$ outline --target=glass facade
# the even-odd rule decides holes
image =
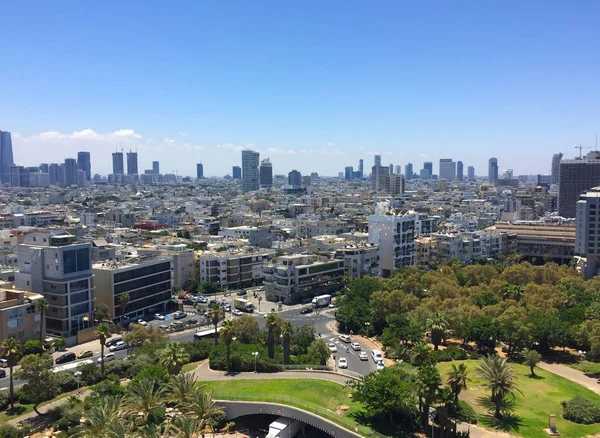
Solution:
[[[79,249],[69,250],[63,252],[63,264],[64,274],[69,274],[78,272],[87,271],[91,269],[90,260],[90,252],[89,248],[83,248]]]

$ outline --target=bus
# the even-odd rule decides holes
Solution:
[[[63,365],[55,367],[51,370],[55,373],[63,371],[66,371],[75,369],[82,365],[90,364],[94,364],[93,360],[88,359],[82,361]]]
[[[215,332],[214,328],[210,328],[212,329],[208,329],[197,332],[194,335],[194,339],[198,340],[214,338]],[[221,331],[223,327],[218,327],[217,329],[217,333]]]

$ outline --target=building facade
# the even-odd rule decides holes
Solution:
[[[90,152],[84,151],[80,151],[82,152],[78,152],[77,159],[77,165],[78,169],[84,171],[86,177],[86,181],[91,181],[91,159]]]
[[[10,132],[2,131],[0,129],[0,179],[2,183],[8,183],[10,180],[10,168],[15,164],[13,157],[12,141]]]
[[[200,255],[200,283],[213,283],[224,289],[237,289],[262,284],[264,277],[263,268],[263,264],[267,261],[275,257],[277,251],[271,250],[262,251],[254,249],[254,251],[242,251],[244,252],[227,251],[212,253],[208,253]]]
[[[260,186],[259,159],[259,153],[251,150],[242,150],[242,189],[244,193],[259,190]]]
[[[415,262],[415,215],[407,213],[403,215],[373,215],[368,217],[369,225],[369,243],[378,245],[380,254],[381,274],[385,277],[389,277],[397,268],[414,266]]]
[[[272,187],[273,183],[273,173],[272,166],[271,162],[269,158],[261,161],[259,172],[260,186],[266,188]]]
[[[579,199],[580,195],[589,190],[600,185],[600,151],[594,151],[589,153],[583,159],[561,160],[559,168],[559,186],[558,211],[559,215],[565,218],[574,218],[576,215],[576,204]]]

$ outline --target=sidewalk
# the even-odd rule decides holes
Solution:
[[[600,384],[598,383],[598,379],[589,377],[582,372],[564,365],[541,362],[537,365],[540,368],[560,376],[575,383],[579,384],[592,391],[600,395]]]

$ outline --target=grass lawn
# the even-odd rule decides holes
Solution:
[[[3,424],[22,415],[33,411],[33,404],[19,405],[17,402],[13,410],[10,409],[10,407],[6,410],[0,412],[0,424]]]
[[[584,361],[574,363],[570,364],[564,364],[570,367],[591,375],[594,376],[600,376],[600,363],[592,362],[584,360]]]
[[[528,367],[517,364],[511,364],[518,376],[517,385],[524,394],[516,393],[514,418],[505,422],[503,429],[514,434],[532,438],[536,437],[543,438],[547,437],[543,430],[548,424],[549,415],[554,413],[557,418],[557,429],[563,436],[573,438],[582,437],[600,432],[600,424],[590,425],[579,425],[563,419],[561,402],[566,401],[577,395],[583,396],[600,406],[600,395],[554,374],[536,368],[537,379],[529,377],[530,372]],[[490,396],[482,386],[483,381],[479,379],[474,369],[478,366],[478,361],[472,360],[451,362],[456,364],[465,363],[471,371],[470,376],[471,380],[468,384],[468,389],[461,392],[460,398],[470,404],[480,416],[480,424],[486,427],[493,427],[493,423],[486,414],[485,409],[478,404],[477,398]],[[452,363],[439,363],[438,367],[444,379]]]
[[[209,390],[215,390],[215,398],[219,399],[268,401],[295,406],[315,413],[363,435],[368,436],[372,434],[372,430],[368,427],[360,425],[348,414],[359,413],[362,409],[362,405],[347,397],[351,390],[339,384],[323,380],[311,379],[271,379],[259,380],[249,379],[245,380],[215,381],[203,382]],[[344,405],[350,408],[343,416],[335,413],[338,408]]]
[[[195,362],[189,363],[183,366],[181,372],[182,373],[186,373],[195,370],[200,364],[204,362],[205,361],[198,361],[200,362]]]

